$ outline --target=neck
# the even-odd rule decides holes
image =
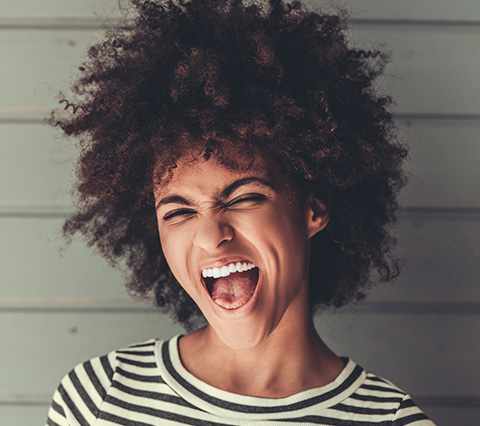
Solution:
[[[285,397],[306,390],[326,385],[335,379],[343,368],[343,362],[326,346],[317,333],[309,314],[293,317],[286,312],[284,317],[268,338],[255,347],[241,350],[233,349],[223,343],[212,328],[208,326],[182,338],[179,345],[181,358],[185,368],[201,380],[215,387],[235,393],[253,396],[276,398]]]

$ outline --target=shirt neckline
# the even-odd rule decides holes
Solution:
[[[288,411],[289,415],[301,416],[310,415],[320,409],[330,407],[343,401],[355,392],[366,379],[366,371],[352,360],[348,358],[343,358],[346,365],[334,381],[326,385],[297,393],[287,397],[277,398],[267,398],[241,395],[216,388],[204,382],[193,375],[185,368],[181,362],[178,349],[178,342],[181,335],[178,335],[166,341],[157,341],[155,345],[155,357],[163,379],[171,389],[187,402],[202,410],[221,417],[254,420],[265,419],[265,414],[271,419],[281,419]]]

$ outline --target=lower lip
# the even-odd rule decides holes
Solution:
[[[257,301],[258,297],[259,289],[261,285],[262,277],[259,270],[259,275],[257,284],[254,292],[250,299],[243,305],[237,308],[231,309],[226,308],[219,305],[214,302],[205,286],[204,287],[207,293],[209,301],[213,311],[219,316],[225,318],[238,318],[248,316],[255,308]]]

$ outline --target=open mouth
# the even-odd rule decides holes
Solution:
[[[258,283],[259,275],[259,268],[251,264],[251,269],[240,271],[230,272],[228,276],[212,277],[203,277],[206,288],[214,302],[223,308],[232,310],[237,309],[245,305],[251,298],[255,292]]]

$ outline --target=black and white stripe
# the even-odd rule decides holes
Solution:
[[[285,398],[271,399],[239,395],[217,389],[201,381],[185,370],[180,361],[177,337],[165,342],[152,340],[96,358],[79,365],[65,376],[54,395],[47,422],[47,426],[101,426],[114,425],[135,426],[180,425],[213,426],[236,425],[286,425],[291,424],[349,426],[401,426],[405,425],[426,426],[434,425],[413,402],[409,396],[389,382],[365,371],[351,360],[345,359],[345,368],[335,381],[323,387],[302,392]]]

